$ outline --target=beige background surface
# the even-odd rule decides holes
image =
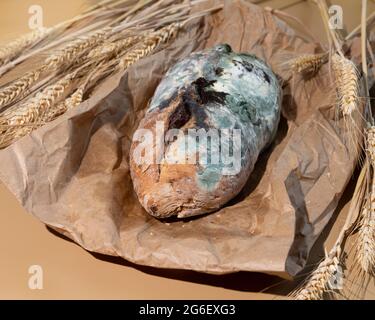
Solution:
[[[0,182],[0,299],[11,299],[15,298],[28,299],[56,299],[61,298],[82,299],[267,299],[278,298],[275,293],[286,293],[290,284],[275,277],[259,274],[245,273],[223,276],[214,276],[175,270],[170,271],[134,266],[122,260],[94,256],[76,245],[53,234],[41,223],[24,211],[12,194]],[[0,21],[0,42],[4,42],[18,35],[28,31],[29,5],[40,4],[44,11],[44,25],[49,26],[75,15],[94,1],[82,0],[0,0],[0,11],[2,15]],[[284,9],[291,14],[298,15],[317,37],[322,38],[324,34],[317,9],[309,1],[287,0],[258,1],[261,5]],[[359,23],[360,11],[360,0],[337,0],[330,3],[343,5],[345,25],[349,31]],[[31,290],[28,286],[29,275],[28,270],[31,265],[41,265],[44,273],[44,290]],[[256,293],[273,284],[273,293],[268,295]],[[375,289],[372,285],[368,291],[367,298],[375,298]],[[334,231],[343,223],[343,214],[335,222]],[[370,0],[369,12],[375,11],[375,4]],[[342,203],[344,211],[349,207],[345,199]],[[317,250],[316,261],[322,253]],[[350,198],[350,186],[346,198]]]

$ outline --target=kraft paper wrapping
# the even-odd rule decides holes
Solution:
[[[155,54],[140,61],[128,69],[126,73],[113,75],[98,86],[89,99],[80,106],[18,141],[0,152],[0,178],[15,195],[27,211],[43,222],[67,236],[89,251],[118,256],[138,264],[164,268],[189,269],[208,273],[223,274],[242,270],[271,273],[286,277],[296,275],[304,266],[311,247],[330,219],[350,177],[356,160],[345,145],[343,135],[337,132],[342,120],[335,125],[333,107],[335,93],[327,65],[312,79],[304,80],[299,76],[291,77],[291,73],[282,62],[289,58],[305,53],[321,52],[320,46],[299,36],[291,27],[271,13],[251,4],[239,1],[226,1],[224,10],[211,16],[194,20],[178,34],[178,39]],[[162,222],[147,215],[140,205],[133,190],[128,161],[132,135],[144,113],[156,87],[169,67],[192,52],[213,46],[219,43],[229,43],[234,50],[255,54],[266,61],[279,76],[284,88],[283,116],[277,137],[273,145],[262,154],[244,190],[223,209],[215,213],[189,220]]]

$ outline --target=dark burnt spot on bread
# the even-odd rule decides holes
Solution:
[[[184,102],[183,96],[177,106],[170,115],[169,117],[168,130],[171,129],[179,129],[182,127],[190,120],[191,116],[191,112],[189,106],[189,105]]]
[[[220,92],[212,90],[208,90],[206,89],[210,87],[217,82],[215,81],[217,80],[208,80],[203,77],[200,77],[192,83],[193,87],[194,85],[198,94],[202,104],[206,104],[212,102],[220,103],[221,104],[225,102],[225,99],[228,94],[224,92]]]
[[[208,127],[207,122],[206,124],[207,116],[206,112],[205,110],[201,103],[200,98],[197,93],[195,87],[194,87],[189,90],[185,91],[182,98],[185,105],[187,105],[191,113],[194,118],[195,123],[198,128],[203,128],[207,129]]]
[[[177,91],[169,98],[164,100],[160,103],[156,109],[157,110],[162,110],[170,106],[171,103],[178,98],[179,92]]]

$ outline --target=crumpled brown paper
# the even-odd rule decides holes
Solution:
[[[316,77],[303,81],[301,77],[293,77],[283,62],[287,56],[321,51],[320,46],[298,36],[287,24],[272,14],[254,5],[239,1],[226,1],[224,10],[212,16],[195,20],[180,33],[177,40],[152,56],[141,60],[124,74],[116,74],[97,87],[93,95],[78,108],[70,111],[59,119],[37,130],[0,152],[0,177],[27,210],[43,222],[69,237],[88,250],[122,257],[135,263],[157,267],[187,269],[210,273],[223,274],[241,270],[271,273],[283,276],[294,275],[302,269],[313,244],[329,220],[351,175],[355,160],[334,123],[332,108],[335,94],[327,66],[323,67]],[[267,61],[283,81],[284,93],[283,117],[276,140],[272,147],[262,154],[248,183],[239,196],[219,212],[190,220],[162,222],[150,217],[141,207],[133,190],[129,172],[128,156],[131,138],[160,79],[170,66],[193,51],[210,47],[219,43],[229,43],[235,51],[253,53]]]

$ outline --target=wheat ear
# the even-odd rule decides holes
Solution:
[[[141,41],[139,45],[138,45],[127,53],[120,59],[119,68],[124,70],[142,58],[149,55],[162,44],[168,42],[171,38],[175,37],[178,31],[182,24],[177,23],[173,23],[157,31],[152,32]]]
[[[52,70],[54,71],[58,70],[63,66],[70,66],[75,63],[82,62],[80,60],[87,50],[94,47],[103,42],[112,28],[105,28],[94,32],[87,36],[78,39],[66,45],[49,56],[41,67],[36,70],[30,72],[14,82],[0,90],[0,110],[20,98],[25,96],[29,88],[39,80],[43,72]]]
[[[19,38],[0,48],[0,66],[5,64],[10,61],[16,57],[25,50],[41,41],[49,34],[52,29],[37,29]]]
[[[325,292],[332,290],[332,282],[339,277],[337,277],[338,273],[339,275],[340,255],[341,250],[339,246],[335,246],[322,262],[318,265],[317,269],[313,272],[303,288],[299,290],[295,293],[293,295],[296,300],[321,300]]]
[[[27,93],[27,92],[32,86],[34,84],[38,81],[42,72],[43,72],[43,67],[38,69],[27,73],[26,74],[13,82],[9,85],[0,90],[0,111],[5,107],[10,104],[19,99],[24,97]]]
[[[340,110],[344,117],[349,116],[357,109],[358,105],[359,87],[358,82],[359,84],[357,69],[353,62],[338,54],[334,54],[332,57],[332,66],[336,81],[337,94],[338,100],[338,105]]]
[[[91,51],[88,55],[88,59],[110,59],[114,57],[116,57],[120,55],[122,51],[132,46],[133,45],[143,37],[140,36],[130,36],[125,39],[122,39],[115,42],[103,44]]]
[[[370,274],[374,274],[375,258],[375,241],[374,237],[375,225],[375,218],[374,211],[371,204],[366,203],[362,210],[361,215],[359,234],[357,244],[357,259],[363,271]],[[374,187],[372,187],[371,198],[370,202],[375,200],[374,197]]]
[[[321,54],[307,54],[303,55],[291,60],[289,64],[292,70],[299,73],[306,73],[304,74],[312,73],[316,73],[320,69],[322,65],[328,61],[328,53],[323,53]]]
[[[0,117],[0,148],[7,147],[17,139],[26,135],[35,129],[42,121],[43,117],[47,114],[49,110],[59,99],[65,95],[67,90],[71,85],[77,73],[73,73],[66,76],[54,84],[47,87],[35,96],[20,106],[16,105],[6,110]]]
[[[367,201],[366,201],[361,213],[359,225],[359,234],[357,242],[357,259],[362,269],[367,273],[373,274],[375,270],[375,179],[374,175],[375,167],[375,127],[372,127],[367,130],[367,144],[366,153],[371,169],[371,178],[369,194]]]
[[[48,109],[42,117],[41,121],[41,125],[52,121],[69,110],[75,108],[79,106],[83,100],[84,88],[84,86],[81,86],[68,98],[64,101],[57,104],[51,108]]]
[[[70,66],[74,63],[79,63],[82,56],[86,54],[89,49],[92,49],[102,43],[109,35],[112,28],[106,27],[99,30],[93,32],[86,36],[83,36],[74,41],[67,44],[63,47],[52,54],[45,60],[45,64],[46,68],[54,70],[58,69],[62,66]]]

